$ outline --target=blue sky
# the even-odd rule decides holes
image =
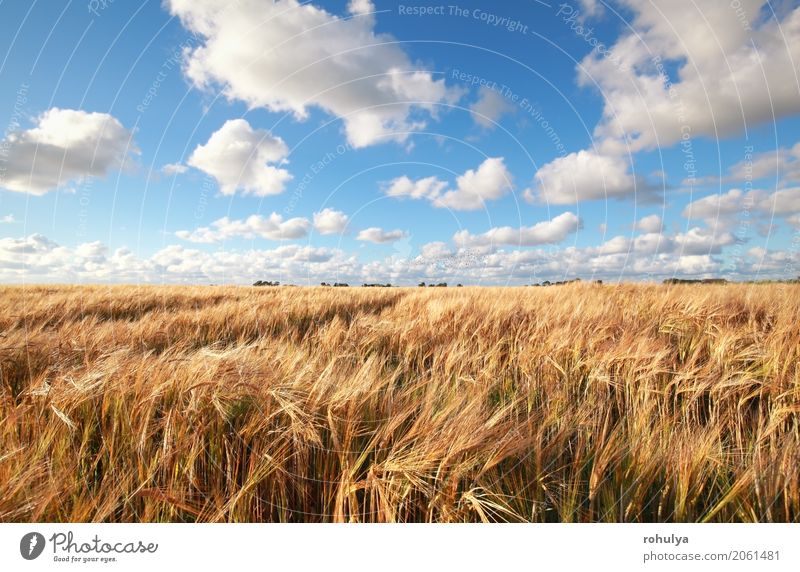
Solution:
[[[435,4],[360,0],[301,3],[291,0],[184,0],[133,2],[91,0],[57,7],[44,2],[0,4],[0,123],[4,130],[0,159],[0,279],[5,282],[102,282],[249,283],[258,278],[306,285],[327,281],[413,283],[421,280],[489,284],[520,284],[557,279],[658,280],[669,277],[792,278],[800,274],[800,80],[800,9],[796,2],[652,2],[644,0]]]

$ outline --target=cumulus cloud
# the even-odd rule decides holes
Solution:
[[[285,221],[281,215],[274,212],[267,217],[259,215],[252,215],[242,220],[233,220],[227,217],[216,220],[208,227],[202,227],[192,231],[184,230],[178,231],[174,234],[179,238],[196,243],[215,243],[237,238],[250,239],[261,238],[271,240],[290,240],[303,238],[307,236],[311,226],[310,222],[304,218],[292,218]]]
[[[392,257],[364,264],[361,271],[367,281],[389,281],[393,283],[413,283],[420,280],[489,284],[524,284],[532,281],[551,280],[579,277],[583,279],[599,278],[609,280],[646,278],[654,280],[676,276],[697,277],[717,277],[724,269],[724,262],[710,254],[685,254],[674,248],[663,252],[643,251],[625,248],[606,253],[599,252],[597,247],[567,247],[562,249],[489,250],[478,248],[461,248],[444,258],[426,257],[402,258]],[[754,269],[753,263],[744,261],[729,276],[751,276]]]
[[[652,215],[646,216],[637,221],[635,227],[638,230],[648,233],[660,233],[663,226],[661,216],[654,214]]]
[[[110,114],[68,109],[52,108],[37,117],[33,128],[9,133],[0,144],[5,151],[4,171],[0,177],[0,187],[13,191],[41,195],[89,177],[100,177],[122,167],[128,155],[138,152],[132,141],[132,133]]]
[[[731,226],[738,220],[743,221],[758,217],[762,219],[769,219],[774,216],[785,218],[788,224],[793,225],[795,218],[800,212],[800,186],[791,188],[779,189],[771,193],[760,189],[745,191],[738,189],[731,189],[726,192],[707,196],[689,203],[683,210],[682,215],[689,219],[703,219],[708,226],[723,228]]]
[[[422,246],[420,250],[420,257],[427,259],[440,259],[453,255],[452,251],[448,245],[445,242],[437,241],[435,242],[427,243]]]
[[[602,256],[623,254],[631,254],[650,255],[671,253],[675,251],[676,243],[673,237],[667,236],[660,232],[649,232],[632,238],[625,236],[616,236],[609,239],[597,247],[587,247],[584,252],[594,255]]]
[[[677,234],[674,239],[676,246],[682,254],[688,255],[719,254],[724,246],[728,246],[738,243],[737,239],[733,234],[729,232],[706,228],[694,227],[686,232]]]
[[[484,207],[486,201],[499,199],[513,188],[511,175],[506,166],[503,157],[487,158],[475,169],[468,170],[456,178],[455,188],[450,189],[448,183],[433,176],[417,180],[413,180],[405,176],[394,179],[385,185],[384,191],[386,195],[396,197],[407,197],[417,199],[427,199],[436,207],[457,210],[476,210]]]
[[[527,246],[558,243],[562,241],[569,235],[577,231],[581,226],[581,220],[573,212],[565,212],[549,221],[542,221],[530,227],[515,228],[509,227],[497,227],[479,235],[473,235],[466,230],[460,231],[454,235],[453,240],[456,245],[463,247],[496,246],[500,245]]]
[[[470,169],[456,179],[456,189],[447,191],[435,200],[436,206],[442,206],[456,210],[476,210],[484,207],[486,201],[499,199],[513,189],[512,182],[513,178],[506,166],[502,157],[487,158],[477,169]]]
[[[602,141],[606,151],[625,152],[629,146],[634,151],[672,145],[688,135],[715,137],[742,131],[745,127],[800,111],[797,82],[785,80],[786,70],[792,70],[800,57],[800,8],[794,7],[780,19],[759,17],[766,0],[741,0],[741,10],[734,10],[728,4],[710,0],[695,1],[688,7],[669,0],[624,0],[633,14],[632,31],[624,33],[611,48],[614,59],[595,52],[586,57],[578,68],[580,83],[585,86],[597,85],[605,99],[603,118],[595,130],[595,136]]]
[[[481,86],[478,98],[470,107],[473,119],[477,124],[488,129],[494,128],[502,116],[513,112],[516,108],[504,97],[497,91],[486,86]]]
[[[290,112],[300,119],[308,117],[310,107],[317,107],[341,119],[350,145],[359,148],[389,140],[404,141],[410,131],[424,127],[425,122],[416,111],[425,111],[435,116],[437,104],[459,100],[462,92],[447,87],[444,80],[416,66],[390,35],[376,33],[374,17],[341,18],[313,4],[294,0],[249,0],[233,3],[216,0],[167,0],[167,6],[172,15],[179,17],[184,27],[202,39],[202,44],[185,52],[185,74],[194,85],[203,89],[219,85],[228,99],[244,101],[250,107],[262,107],[275,112]],[[369,2],[353,0],[349,5],[350,14],[362,14],[371,7]]]
[[[423,178],[415,181],[406,176],[402,176],[391,181],[387,184],[384,191],[387,196],[398,197],[407,197],[415,199],[427,199],[432,201],[438,198],[448,186],[447,182],[441,180],[434,176]]]
[[[290,244],[271,249],[239,251],[219,250],[208,252],[179,245],[169,245],[146,257],[140,256],[123,247],[110,252],[106,245],[99,242],[91,242],[69,247],[57,243],[39,234],[26,237],[16,239],[6,238],[0,239],[0,281],[7,282],[79,282],[128,282],[206,283],[211,282],[251,283],[258,279],[315,283],[340,276],[351,278],[358,274],[359,268],[356,259],[340,250]]]
[[[279,280],[283,283],[317,284],[321,281],[341,281],[390,282],[394,284],[416,284],[419,280],[490,284],[519,284],[570,277],[618,279],[660,279],[673,276],[751,278],[757,274],[764,278],[794,277],[800,264],[800,253],[772,251],[757,247],[749,249],[744,256],[738,257],[733,268],[715,254],[716,246],[708,251],[710,240],[708,234],[692,232],[682,239],[647,233],[636,238],[616,237],[599,246],[512,250],[471,247],[450,248],[446,243],[437,242],[424,245],[418,257],[389,256],[381,260],[360,263],[357,256],[335,249],[289,244],[269,249],[238,250],[218,249],[209,251],[173,244],[145,256],[122,247],[112,251],[101,242],[89,242],[70,247],[55,242],[40,234],[19,238],[0,238],[0,282],[87,282],[250,283],[259,279]]]
[[[722,177],[713,176],[703,177],[696,183],[705,185],[714,184],[742,184],[748,181],[763,179],[772,179],[782,185],[792,183],[800,182],[800,142],[789,148],[780,148],[770,151],[755,154],[748,159],[739,162],[728,168],[728,174]],[[689,180],[683,183],[688,184]]]
[[[233,195],[238,191],[246,195],[264,196],[279,194],[284,191],[285,185],[292,177],[288,171],[274,165],[284,163],[289,151],[282,139],[274,136],[267,130],[253,129],[245,119],[227,120],[222,127],[211,136],[207,143],[196,148],[188,160],[188,164],[214,177],[220,186],[220,191],[225,195]]]
[[[756,154],[750,163],[742,162],[735,165],[731,168],[730,179],[739,182],[745,180],[771,177],[783,183],[800,182],[800,141],[790,148],[781,148],[774,151]]]
[[[706,219],[712,224],[720,217],[722,217],[742,212],[746,204],[753,205],[754,194],[751,192],[746,193],[740,189],[731,189],[725,193],[715,194],[694,201],[688,204],[684,209],[682,214],[685,218],[692,219]]]
[[[580,0],[582,11],[582,16],[586,18],[596,17],[603,13],[603,4],[598,0]]]
[[[313,219],[314,227],[316,231],[323,235],[338,234],[343,234],[347,227],[349,218],[345,213],[330,208],[326,208],[321,211],[314,214]]]
[[[354,16],[361,15],[369,14],[375,11],[375,7],[371,0],[350,0],[348,4],[348,12]]]
[[[763,198],[758,202],[757,207],[763,212],[783,216],[791,214],[800,213],[800,187],[796,187],[777,190]]]
[[[780,12],[780,17],[762,18],[759,14],[767,0],[742,0],[736,9],[715,0],[698,0],[688,7],[670,0],[622,0],[633,15],[631,25],[608,50],[595,50],[584,58],[577,67],[579,85],[598,88],[604,102],[603,117],[594,128],[594,148],[558,158],[540,168],[537,177],[538,187],[526,192],[526,197],[559,204],[610,197],[624,197],[642,189],[634,176],[628,173],[625,155],[681,143],[690,146],[692,138],[702,136],[717,138],[741,132],[748,126],[777,119],[800,111],[800,99],[796,82],[786,80],[786,70],[792,70],[800,57],[800,6]],[[605,174],[602,182],[592,182],[592,167]],[[764,169],[769,163],[765,160],[754,168]]]
[[[629,171],[629,159],[610,155],[603,155],[587,150],[581,150],[556,159],[542,166],[535,175],[536,184],[534,189],[527,189],[524,194],[525,198],[531,202],[541,202],[549,204],[574,204],[589,200],[611,198],[622,198],[638,192],[647,192],[651,190],[649,186],[632,175]]]
[[[17,222],[13,214],[9,214],[0,218],[0,223],[7,224],[13,224]]]
[[[167,164],[162,167],[161,170],[165,175],[175,175],[184,173],[188,170],[188,166],[178,163],[170,163],[172,164]]]
[[[359,232],[357,236],[357,240],[362,241],[366,241],[381,244],[395,242],[408,237],[407,233],[401,230],[384,231],[384,230],[378,227],[370,227]]]

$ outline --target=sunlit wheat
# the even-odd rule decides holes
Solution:
[[[0,288],[0,521],[797,521],[800,517],[800,287],[787,285],[674,286],[574,284],[547,288],[438,288],[56,287]]]

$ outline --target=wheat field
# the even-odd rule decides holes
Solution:
[[[800,518],[800,285],[673,286],[574,284],[545,288],[369,288],[62,286],[1,287],[0,295],[0,521],[111,522],[446,522],[501,521],[562,522],[797,522]]]

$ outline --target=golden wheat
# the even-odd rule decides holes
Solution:
[[[800,517],[800,367],[800,287],[785,285],[679,286],[575,284],[548,288],[373,289],[205,287],[0,287],[0,520],[7,521],[725,521],[797,521]]]

